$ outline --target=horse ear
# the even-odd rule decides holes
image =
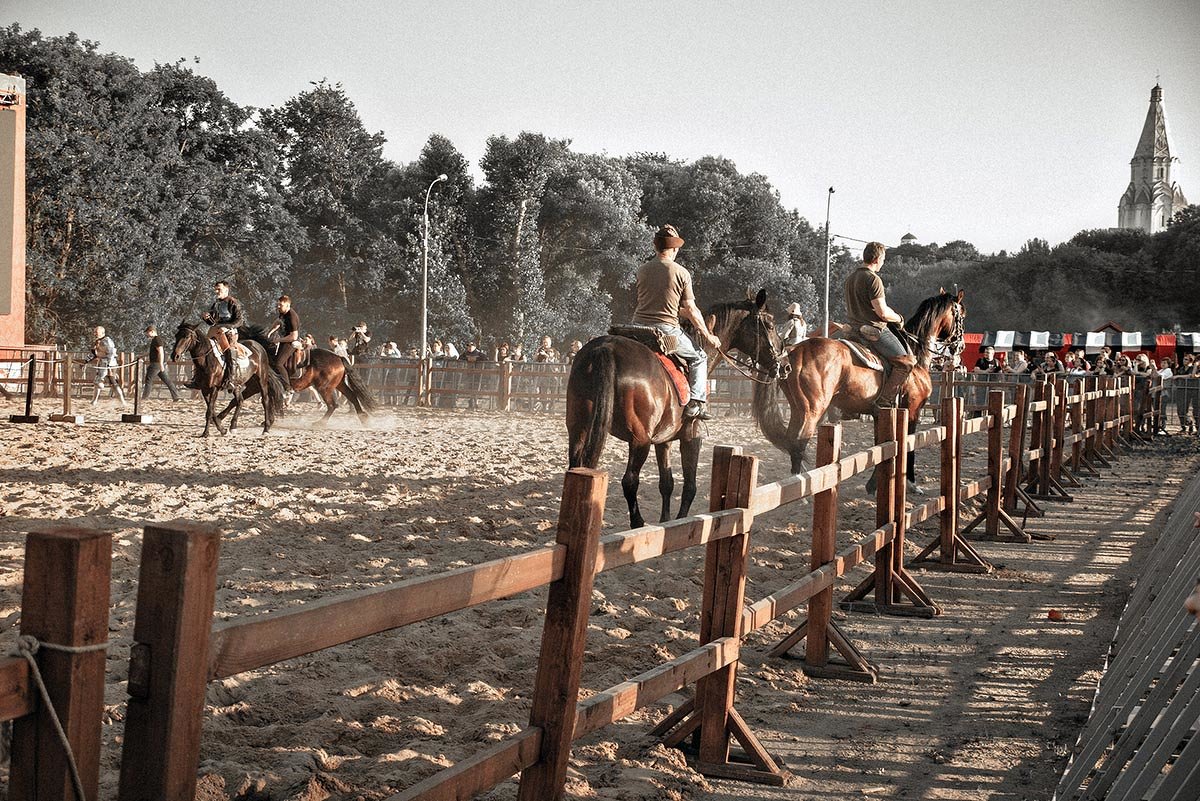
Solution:
[[[717,319],[715,314],[710,314],[706,316],[705,321],[706,327],[710,332],[714,332],[715,325]]]
[[[761,288],[758,292],[755,301],[755,305],[760,309],[765,307],[767,299],[767,292],[765,288]]]
[[[946,295],[947,293],[944,287],[940,287],[939,290],[939,294],[942,295]]]
[[[965,294],[964,290],[960,289],[957,294],[957,302],[961,303],[963,299]]]

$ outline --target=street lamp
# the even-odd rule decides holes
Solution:
[[[422,403],[426,402],[427,394],[427,370],[425,366],[427,354],[428,276],[429,228],[429,203],[432,190],[437,183],[448,180],[448,176],[444,173],[439,175],[432,181],[427,189],[424,205],[423,219],[424,225],[423,251],[422,289],[420,324],[419,374],[420,380],[419,394]]]
[[[831,200],[835,190],[832,186],[828,188],[827,199],[827,211],[825,231],[825,284],[824,307],[825,333],[826,338],[831,335],[830,303],[830,220]]]

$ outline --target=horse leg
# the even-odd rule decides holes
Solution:
[[[908,484],[907,487],[907,493],[914,495],[926,495],[925,490],[918,485],[915,467],[917,452],[912,451],[908,453],[906,475]],[[917,427],[915,419],[911,418],[908,427],[908,434],[915,434]]]
[[[348,387],[344,377],[338,386],[338,390],[347,398],[354,408],[360,422],[363,426],[367,426],[370,416],[363,408],[358,398]]]
[[[698,465],[703,444],[703,438],[698,434],[688,439],[680,441],[680,448],[683,483],[681,499],[678,514],[679,518],[686,517],[697,492],[697,475]]]
[[[655,450],[659,476],[659,488],[662,502],[660,522],[666,522],[671,519],[671,499],[674,487],[674,480],[670,460],[670,443],[655,444]]]
[[[622,487],[629,509],[632,529],[644,526],[644,519],[640,511],[637,497],[640,479],[640,472],[650,452],[650,445],[636,445],[630,444],[626,470],[622,479]]]
[[[318,393],[326,405],[327,409],[322,418],[314,424],[314,427],[319,427],[327,425],[328,421],[335,411],[337,407],[337,397],[335,391],[328,387],[323,387],[318,390]]]
[[[238,417],[242,407],[243,395],[241,387],[236,387],[233,392],[234,398],[231,403],[233,407],[233,413],[229,427],[230,432],[236,431]]]
[[[222,424],[221,419],[224,415],[214,415],[218,394],[218,390],[214,389],[208,400],[208,414],[217,428],[218,432],[222,435],[226,434],[227,430]]]

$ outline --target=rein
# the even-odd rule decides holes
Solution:
[[[717,353],[727,360],[734,369],[745,377],[757,383],[764,384],[774,384],[776,379],[764,369],[758,366],[758,362],[746,356],[745,361],[740,361],[723,348],[717,348]],[[766,324],[760,311],[757,315],[759,325],[755,326],[755,351],[759,351],[762,338],[762,326]]]

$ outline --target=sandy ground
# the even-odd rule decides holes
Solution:
[[[1025,545],[985,543],[979,548],[1004,568],[989,576],[921,572],[918,578],[946,611],[934,621],[835,613],[882,673],[878,686],[806,678],[793,659],[767,659],[764,653],[802,617],[795,612],[748,639],[738,685],[738,708],[773,753],[780,755],[794,776],[783,789],[705,779],[689,767],[683,753],[653,743],[645,732],[683,697],[676,695],[576,744],[569,779],[569,797],[603,799],[818,799],[868,797],[959,799],[1048,799],[1090,699],[1120,607],[1164,511],[1199,460],[1194,437],[1143,447],[1031,528],[1057,538]],[[253,409],[235,436],[201,440],[198,406],[153,401],[154,426],[119,425],[114,402],[90,410],[86,427],[4,425],[0,493],[0,616],[19,606],[23,533],[62,520],[116,533],[102,796],[115,797],[142,524],[175,519],[215,522],[224,529],[216,616],[236,618],[517,552],[552,539],[566,453],[562,415],[403,409],[385,411],[368,430],[341,413],[330,430],[310,429],[315,414],[287,418],[267,437],[260,435]],[[210,684],[200,767],[202,799],[382,799],[525,725],[546,597],[544,589]],[[583,681],[588,694],[603,689],[696,647],[704,550],[696,549],[598,577]],[[811,507],[794,505],[755,522],[749,598],[758,598],[807,573]],[[709,425],[708,443],[740,444],[761,457],[760,482],[784,476],[787,463],[742,419],[718,419]],[[843,493],[841,541],[872,528],[874,506],[860,489]],[[625,450],[614,440],[606,455],[611,475],[606,531],[625,529],[628,520],[618,484]],[[653,467],[647,466],[641,499],[648,518],[658,513]],[[866,424],[849,423],[847,449],[868,443]],[[707,508],[708,467],[702,464],[698,509]],[[913,550],[937,533],[926,525],[913,534]],[[514,781],[483,797],[514,799]],[[1065,610],[1064,622],[1048,621],[1048,608]],[[968,439],[977,465],[982,437]],[[866,573],[859,567],[839,595]]]

